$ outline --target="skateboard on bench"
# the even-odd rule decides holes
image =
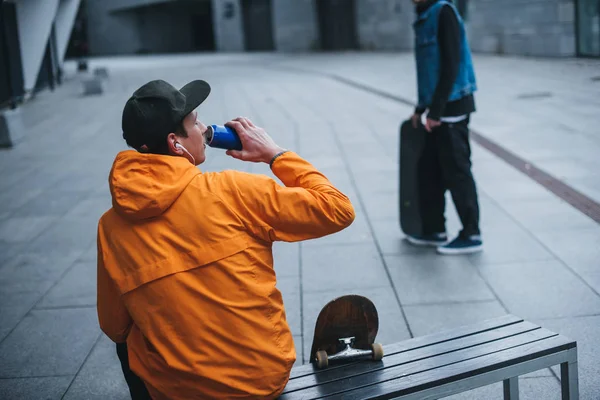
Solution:
[[[420,235],[422,232],[422,224],[419,206],[419,191],[418,178],[419,162],[425,143],[425,129],[421,124],[416,128],[413,127],[411,120],[403,122],[400,128],[399,171],[400,182],[399,189],[399,203],[400,225],[403,232],[407,235]]]
[[[330,301],[320,312],[316,322],[310,358],[311,362],[315,363],[318,368],[326,368],[330,362],[343,361],[349,361],[368,358],[377,361],[381,360],[383,356],[383,348],[381,344],[374,342],[378,329],[378,313],[373,303],[365,297],[356,295],[346,295]]]

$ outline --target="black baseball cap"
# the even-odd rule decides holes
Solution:
[[[195,80],[185,85],[179,91],[165,80],[152,80],[136,90],[126,103],[122,115],[122,123],[123,137],[129,146],[139,150],[144,144],[150,151],[160,149],[164,144],[167,136],[170,132],[175,132],[185,117],[199,106],[210,94],[211,89],[208,83],[202,80]]]

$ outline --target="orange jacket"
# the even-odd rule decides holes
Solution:
[[[310,164],[290,151],[275,160],[271,170],[287,187],[281,186],[267,176],[232,171],[204,173],[183,158],[125,151],[117,154],[109,179],[114,206],[100,218],[98,229],[98,315],[101,328],[114,342],[128,342],[131,369],[144,380],[152,397],[156,399],[228,398],[274,398],[284,389],[296,356],[291,332],[288,326],[281,294],[276,287],[276,274],[273,268],[272,241],[297,241],[319,237],[339,231],[351,224],[355,215],[350,201]]]

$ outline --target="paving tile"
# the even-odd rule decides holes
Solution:
[[[95,194],[86,198],[74,205],[67,215],[69,216],[87,216],[98,221],[102,215],[112,207],[112,199],[107,191],[106,194],[102,195]],[[86,194],[90,195],[87,191]]]
[[[4,281],[8,284],[19,282],[27,282],[31,281],[48,282],[52,283],[56,282],[73,263],[80,253],[63,248],[62,254],[48,254],[30,253],[22,252],[14,257],[0,268],[0,281]]]
[[[346,171],[345,168],[345,164],[344,159],[338,155],[334,156],[328,155],[326,156],[320,156],[306,157],[306,160],[312,164],[317,169],[322,172],[327,169],[330,170],[334,168],[340,170]]]
[[[561,400],[561,392],[560,385],[556,378],[552,377],[539,377],[535,378],[519,379],[519,398],[523,400],[538,400],[542,399],[547,400]],[[501,382],[495,384],[486,386],[466,392],[442,398],[446,400],[479,400],[483,399],[490,400],[500,400],[504,399],[503,394],[503,387]]]
[[[583,271],[581,274],[582,277],[587,284],[591,286],[592,289],[596,291],[596,293],[600,294],[600,271]]]
[[[41,217],[10,217],[0,221],[0,240],[9,243],[14,243],[27,242],[33,240],[51,226],[57,220],[56,217],[46,216]]]
[[[537,238],[550,249],[550,251],[576,271],[598,271],[600,256],[600,226],[592,229],[576,229],[544,232],[537,234]]]
[[[404,310],[406,314],[408,322],[414,336],[420,336],[438,332],[444,330],[452,329],[460,326],[472,324],[507,314],[500,304],[496,301],[483,301],[485,302],[455,303],[432,305],[404,306]]]
[[[397,158],[388,157],[379,155],[374,157],[365,156],[352,161],[349,166],[350,170],[354,175],[361,174],[369,175],[370,174],[378,174],[382,171],[385,175],[393,172],[398,173],[399,169]],[[388,185],[397,188],[398,184],[398,179],[388,181]]]
[[[518,221],[501,207],[503,203],[492,198],[484,192],[479,191],[480,223],[482,232],[486,233],[492,231],[503,231],[513,229],[519,229],[520,225]]]
[[[61,376],[59,377],[24,378],[0,379],[0,398],[7,400],[24,400],[33,399],[56,400],[60,400],[67,389],[73,378],[72,376]]]
[[[22,319],[26,314],[42,297],[52,285],[52,281],[11,281],[0,278],[0,322],[0,343],[9,333]]]
[[[503,201],[501,206],[523,226],[533,232],[563,230],[563,229],[592,228],[596,227],[597,223],[567,203],[557,198],[550,197],[544,200],[538,199],[525,201],[521,199],[512,201]]]
[[[464,257],[442,257],[436,254],[422,254],[418,255],[386,256],[385,260],[396,289],[403,305],[428,304],[450,302],[464,302],[482,300],[495,300],[494,296],[473,265]]]
[[[483,252],[473,254],[469,258],[476,266],[517,262],[548,260],[555,259],[554,255],[543,246],[534,236],[523,229],[514,226],[503,229],[482,231],[484,246]]]
[[[303,341],[302,336],[293,336],[294,343],[296,352],[296,360],[294,364],[294,367],[305,363],[303,351]]]
[[[481,271],[503,303],[508,308],[510,312],[526,319],[537,318],[553,318],[596,314],[600,314],[600,297],[561,263],[556,261],[535,262],[482,266]]]
[[[597,202],[600,202],[600,185],[598,185],[598,178],[580,178],[576,179],[569,179],[569,184],[574,188],[585,194]]]
[[[27,246],[27,251],[40,254],[50,254],[65,250],[82,252],[88,249],[91,243],[96,240],[97,234],[97,219],[90,217],[64,217],[55,223],[34,240]]]
[[[277,242],[273,244],[273,252],[274,266],[277,277],[294,276],[299,276],[300,251],[298,243],[291,243]]]
[[[380,193],[397,193],[399,189],[399,183],[398,170],[392,171],[371,171],[354,173],[353,176],[355,182],[360,191],[370,191]]]
[[[23,243],[14,243],[6,242],[0,239],[0,266],[1,266],[8,262],[18,254],[21,250],[24,245]]]
[[[373,237],[365,216],[362,213],[358,212],[354,221],[349,227],[344,229],[341,231],[321,238],[305,241],[301,244],[306,247],[341,244],[364,244],[373,243]]]
[[[58,191],[53,188],[49,188],[36,197],[31,200],[15,211],[13,215],[17,217],[54,216],[63,216],[70,210],[89,195],[87,192],[79,191]]]
[[[13,212],[21,207],[29,201],[40,195],[44,191],[44,186],[39,186],[35,183],[27,181],[13,186],[4,193],[0,193],[0,204],[2,204],[4,210]]]
[[[108,180],[109,168],[104,171],[93,171],[90,164],[83,164],[86,166],[80,171],[70,172],[65,174],[61,174],[59,179],[53,184],[53,190],[58,191],[71,191],[75,190],[90,193],[96,190],[99,185]]]
[[[99,335],[96,309],[63,309],[61,310],[34,310],[27,315],[10,335],[5,338],[0,345],[0,377],[19,377],[75,374],[88,354]]]
[[[302,283],[304,293],[319,291],[327,291],[333,288],[349,290],[379,287],[389,287],[390,283],[381,260],[374,245],[361,244],[361,245],[311,246],[302,246]]]
[[[577,341],[578,351],[578,366],[580,397],[582,399],[597,399],[600,392],[600,360],[598,356],[598,340],[600,337],[600,316],[595,316],[591,317],[584,317],[542,320],[534,321],[543,327],[566,336]],[[556,371],[560,377],[559,370],[555,368]]]
[[[399,305],[392,289],[390,288],[366,289],[355,289],[350,291],[337,288],[332,288],[329,292],[309,293],[305,293],[303,297],[304,343],[305,359],[309,357],[314,335],[315,324],[319,313],[324,306],[333,299],[344,295],[353,294],[361,295],[366,297],[372,301],[377,309],[379,320],[379,329],[376,341],[385,345],[405,340],[410,338],[410,334],[407,328]]]
[[[491,197],[499,201],[510,200],[545,200],[549,198],[555,198],[556,196],[542,186],[531,180],[526,178],[516,180],[504,179],[489,180],[479,179],[478,178],[477,183],[481,190]]]
[[[35,308],[48,308],[74,306],[90,306],[94,307],[96,304],[96,279],[97,267],[95,263],[89,262],[84,263],[76,263],[44,297]]]
[[[76,260],[79,261],[83,262],[90,261],[96,263],[97,261],[97,243],[95,240],[88,248],[87,250],[80,254],[78,259]]]
[[[372,188],[361,188],[362,200],[369,218],[372,220],[392,220],[399,221],[399,212],[398,193],[383,193],[371,192]]]
[[[117,356],[115,344],[107,336],[103,335],[91,352],[78,374],[75,378],[72,385],[64,397],[65,400],[88,399],[106,399],[125,400],[131,398],[129,392],[121,367],[120,362]]]
[[[377,243],[382,253],[386,255],[409,254],[428,254],[436,250],[435,249],[424,247],[414,246],[407,241],[405,236],[400,229],[399,222],[389,219],[391,220],[377,220],[371,222]]]
[[[300,282],[298,277],[294,276],[290,277],[278,277],[277,287],[281,293],[283,298],[286,314],[288,324],[294,335],[302,335],[301,324],[302,312],[301,301]]]

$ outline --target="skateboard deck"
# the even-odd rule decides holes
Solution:
[[[399,196],[400,201],[399,205],[400,225],[403,232],[408,235],[420,235],[422,232],[422,223],[420,215],[419,202],[418,169],[419,162],[425,143],[425,136],[426,132],[423,126],[414,129],[410,120],[403,122],[400,129],[399,172],[400,179]]]
[[[324,306],[319,315],[316,322],[310,358],[311,362],[316,363],[317,367],[324,368],[332,361],[352,360],[362,358],[370,358],[379,361],[383,356],[383,349],[380,344],[374,342],[379,327],[378,313],[373,303],[365,297],[356,295],[348,295],[334,299]]]

